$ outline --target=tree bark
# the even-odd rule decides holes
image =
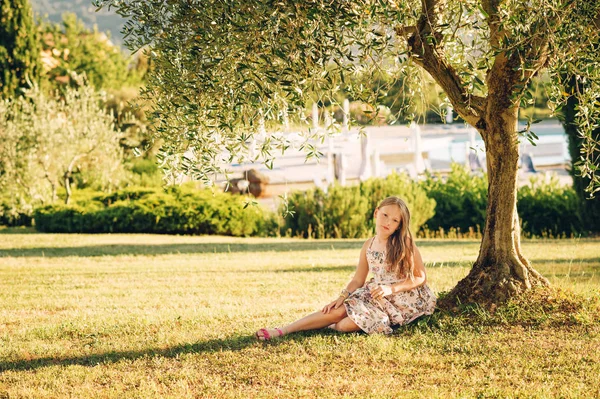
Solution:
[[[519,162],[519,146],[516,126],[518,108],[501,109],[493,106],[495,101],[491,100],[487,111],[485,129],[480,129],[486,148],[488,175],[488,200],[486,222],[479,255],[470,272],[450,293],[447,298],[451,306],[460,303],[496,304],[536,286],[546,286],[549,282],[534,269],[521,252],[520,239],[520,228],[517,210],[517,181]]]
[[[66,192],[65,203],[67,205],[69,204],[72,193],[72,191],[70,185],[70,179],[71,175],[70,171],[67,171],[64,175],[64,184]]]

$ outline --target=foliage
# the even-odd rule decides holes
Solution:
[[[139,69],[133,59],[124,55],[118,46],[114,45],[106,34],[95,29],[90,31],[73,13],[65,13],[61,24],[45,23],[41,26],[42,38],[42,54],[47,77],[53,87],[61,87],[66,84],[75,85],[80,83],[72,78],[73,74],[80,75],[85,75],[90,85],[98,89],[119,89],[125,86],[139,86],[145,73],[145,66]]]
[[[423,187],[428,196],[436,201],[435,215],[426,222],[428,229],[433,230],[443,229],[447,231],[451,228],[457,228],[466,233],[471,227],[483,232],[485,224],[488,185],[486,176],[473,176],[468,169],[461,165],[454,163],[451,167],[451,171],[444,179],[439,175],[429,174],[423,183]]]
[[[0,198],[0,226],[32,226],[32,210],[25,206],[19,206],[20,204],[15,205],[13,202],[3,198]]]
[[[353,238],[366,237],[370,231],[365,215],[369,212],[369,203],[367,198],[361,195],[359,188],[355,186],[344,187],[337,185],[331,185],[326,192],[320,189],[312,189],[305,192],[297,191],[288,196],[287,206],[295,213],[285,219],[284,232],[293,236],[301,236],[307,238]]]
[[[188,187],[172,187],[163,192],[155,188],[131,188],[104,195],[97,195],[72,205],[50,205],[35,209],[34,216],[36,229],[43,232],[68,233],[147,233],[170,234],[213,234],[239,236],[260,235],[275,235],[278,227],[273,216],[258,207],[245,207],[243,198],[221,193],[214,193],[209,190],[198,190]]]
[[[372,110],[405,79],[426,81],[413,72],[417,66],[429,72],[445,93],[440,110],[449,102],[459,116],[485,133],[497,121],[485,111],[494,103],[494,115],[533,103],[531,80],[545,69],[557,89],[550,98],[557,107],[572,95],[579,96],[583,106],[579,108],[580,126],[590,120],[590,110],[596,98],[590,95],[598,90],[598,53],[593,45],[598,37],[599,3],[585,0],[562,2],[550,0],[491,2],[473,0],[440,4],[421,1],[373,2],[369,0],[323,4],[319,1],[266,3],[258,1],[216,2],[208,9],[186,1],[149,1],[141,3],[112,0],[94,0],[96,6],[115,9],[128,20],[125,28],[127,45],[133,49],[148,47],[155,69],[151,74],[145,95],[154,104],[151,114],[157,136],[165,139],[163,158],[175,177],[180,170],[209,182],[214,172],[230,162],[254,158],[270,163],[275,152],[291,145],[282,134],[265,135],[259,127],[265,121],[281,121],[284,116],[298,112],[313,100],[336,105],[339,93],[372,105]],[[576,75],[591,83],[585,93],[574,92],[563,95],[558,72],[571,76]],[[305,142],[300,146],[310,156],[315,155],[315,142],[324,132],[303,132]],[[498,91],[488,96],[489,82]],[[251,148],[252,137],[256,138],[258,152]],[[593,140],[586,134],[586,141],[592,146]],[[594,173],[587,161],[588,173]]]
[[[531,177],[529,184],[518,188],[518,212],[521,222],[522,231],[525,236],[548,237],[572,236],[587,233],[583,223],[582,216],[575,191],[569,187],[561,185],[557,178],[551,175],[548,180],[545,176]],[[429,175],[423,183],[423,187],[429,197],[435,199],[436,203],[435,215],[426,222],[426,230],[438,231],[441,229],[447,232],[453,229],[465,233],[471,230],[483,231],[486,218],[487,190],[487,176],[473,176],[464,166],[453,164],[450,174],[444,178],[438,175]]]
[[[15,203],[34,205],[54,201],[61,185],[67,190],[68,196],[73,174],[85,172],[88,180],[98,189],[107,189],[117,186],[124,176],[121,162],[122,154],[119,144],[120,133],[114,129],[113,120],[102,108],[102,95],[88,86],[84,85],[77,88],[66,88],[63,98],[57,99],[49,97],[36,88],[29,90],[26,97],[0,103],[0,140],[3,144],[0,148],[0,187]]]
[[[135,186],[160,186],[162,183],[162,173],[159,168],[155,159],[147,158],[132,158],[126,163],[126,167],[132,172],[128,179],[131,184]]]
[[[585,233],[578,197],[573,188],[566,186],[562,186],[556,177],[551,177],[548,181],[543,177],[532,177],[529,184],[519,188],[518,195],[518,212],[521,219],[523,232],[527,235],[560,237],[565,235],[570,236]]]
[[[569,141],[569,152],[571,159],[571,175],[573,179],[573,187],[578,197],[584,225],[587,230],[600,231],[600,196],[595,196],[591,198],[586,194],[585,189],[591,182],[589,177],[583,176],[577,170],[576,165],[582,152],[584,144],[584,139],[581,135],[576,123],[575,119],[577,115],[578,103],[577,99],[573,97],[568,100],[564,109],[564,118],[563,125]],[[576,90],[582,84],[573,79],[567,82],[566,91]],[[595,129],[592,133],[594,140],[600,141],[600,116],[598,116]],[[600,145],[592,150],[592,155],[596,160],[600,155]]]
[[[284,232],[293,236],[299,236],[315,238],[360,238],[369,236],[374,230],[373,212],[381,201],[388,196],[395,195],[404,199],[411,213],[411,229],[414,233],[419,230],[422,224],[434,214],[435,202],[427,197],[424,190],[405,175],[392,174],[386,178],[370,179],[357,186],[342,187],[337,185],[330,186],[326,192],[320,189],[309,190],[305,192],[294,192],[287,198],[287,205],[295,214],[285,219]]]
[[[28,0],[0,0],[0,97],[4,98],[22,94],[21,90],[39,82],[39,77],[42,71],[37,29],[33,19],[33,14]]]
[[[368,210],[365,217],[370,231],[374,228],[373,212],[382,200],[389,196],[397,196],[403,199],[407,205],[411,215],[411,221],[410,226],[413,233],[417,232],[435,214],[436,202],[429,197],[427,193],[419,183],[412,180],[408,175],[392,173],[385,178],[375,178],[369,179],[360,183],[360,194],[368,199]]]

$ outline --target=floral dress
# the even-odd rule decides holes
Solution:
[[[423,315],[432,314],[435,308],[436,298],[431,289],[425,284],[408,291],[401,292],[376,300],[371,297],[370,290],[381,284],[389,285],[406,280],[400,279],[393,273],[387,270],[384,252],[375,251],[370,248],[372,241],[366,253],[369,269],[374,277],[366,283],[364,287],[355,290],[344,302],[348,316],[364,331],[368,333],[381,333],[388,334],[392,333],[391,325],[404,325]]]

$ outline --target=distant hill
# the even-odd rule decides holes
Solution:
[[[91,0],[30,0],[31,5],[35,13],[45,19],[55,22],[62,22],[62,13],[69,12],[75,13],[79,19],[83,21],[87,27],[92,28],[95,24],[99,31],[109,33],[112,41],[120,46],[126,51],[123,47],[123,36],[120,32],[126,21],[114,12],[114,10],[108,11],[103,9],[99,12],[95,11],[95,7],[91,4]]]

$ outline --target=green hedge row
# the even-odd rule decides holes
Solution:
[[[553,237],[584,235],[591,233],[585,229],[577,196],[573,188],[561,185],[556,177],[547,178],[541,175],[537,177],[532,177],[529,184],[519,187],[517,194],[518,198],[517,208],[521,223],[523,235],[528,236]],[[454,164],[450,173],[444,180],[438,176],[430,175],[422,184],[429,197],[435,199],[436,203],[435,215],[427,221],[426,228],[435,231],[441,229],[448,231],[454,227],[464,232],[470,229],[484,231],[487,202],[487,176],[475,176],[461,166]]]
[[[141,188],[125,189],[106,195],[84,190],[74,191],[74,205],[67,206],[60,204],[38,208],[32,213],[16,213],[0,205],[0,223],[6,225],[30,225],[33,216],[37,230],[45,232],[84,233],[118,233],[215,234],[239,236],[264,236],[285,235],[320,238],[355,238],[369,236],[373,230],[373,210],[382,199],[390,195],[398,195],[406,201],[412,216],[411,225],[414,233],[422,229],[433,231],[458,229],[462,232],[484,230],[487,199],[487,177],[474,176],[459,165],[455,165],[447,176],[429,175],[424,181],[416,182],[404,175],[393,174],[384,179],[371,179],[354,186],[330,186],[327,192],[319,189],[289,193],[287,206],[296,214],[282,219],[283,204],[279,213],[268,212],[257,206],[246,207],[242,197],[184,186],[171,188],[165,191],[158,188]],[[570,236],[589,233],[584,226],[577,197],[573,189],[560,185],[557,179],[546,180],[541,177],[518,189],[518,210],[525,236]]]
[[[321,238],[362,237],[373,233],[372,213],[379,201],[390,195],[397,195],[405,200],[411,211],[411,227],[414,233],[422,228],[431,231],[449,231],[456,229],[463,232],[484,230],[487,204],[487,177],[473,175],[461,165],[454,164],[449,175],[428,175],[423,182],[415,182],[404,175],[393,174],[384,179],[369,179],[358,186],[348,187],[332,186],[327,193],[319,189],[293,193],[289,197],[289,205],[296,214],[294,218],[285,218],[284,233],[296,236]],[[586,235],[591,232],[585,231],[576,194],[572,188],[560,185],[556,177],[546,181],[544,176],[530,180],[529,184],[518,189],[518,210],[524,236],[560,237],[565,236]]]
[[[73,205],[54,205],[42,207],[35,210],[34,215],[36,229],[43,232],[68,233],[150,233],[173,234],[214,234],[238,236],[273,235],[278,231],[278,224],[271,214],[258,207],[246,207],[242,197],[221,193],[213,193],[209,190],[198,190],[187,187],[175,187],[164,191],[146,188],[122,190],[109,195],[93,197]]]
[[[359,238],[371,235],[374,229],[373,211],[381,200],[392,195],[400,196],[405,200],[411,212],[411,224],[413,231],[417,231],[426,221],[434,215],[435,201],[427,197],[425,191],[417,184],[404,175],[392,174],[386,178],[370,179],[355,186],[342,187],[337,185],[330,186],[326,192],[320,189],[314,189],[303,192],[294,192],[288,196],[288,207],[295,212],[294,217],[285,218],[283,229],[285,234],[296,236],[319,238]]]

